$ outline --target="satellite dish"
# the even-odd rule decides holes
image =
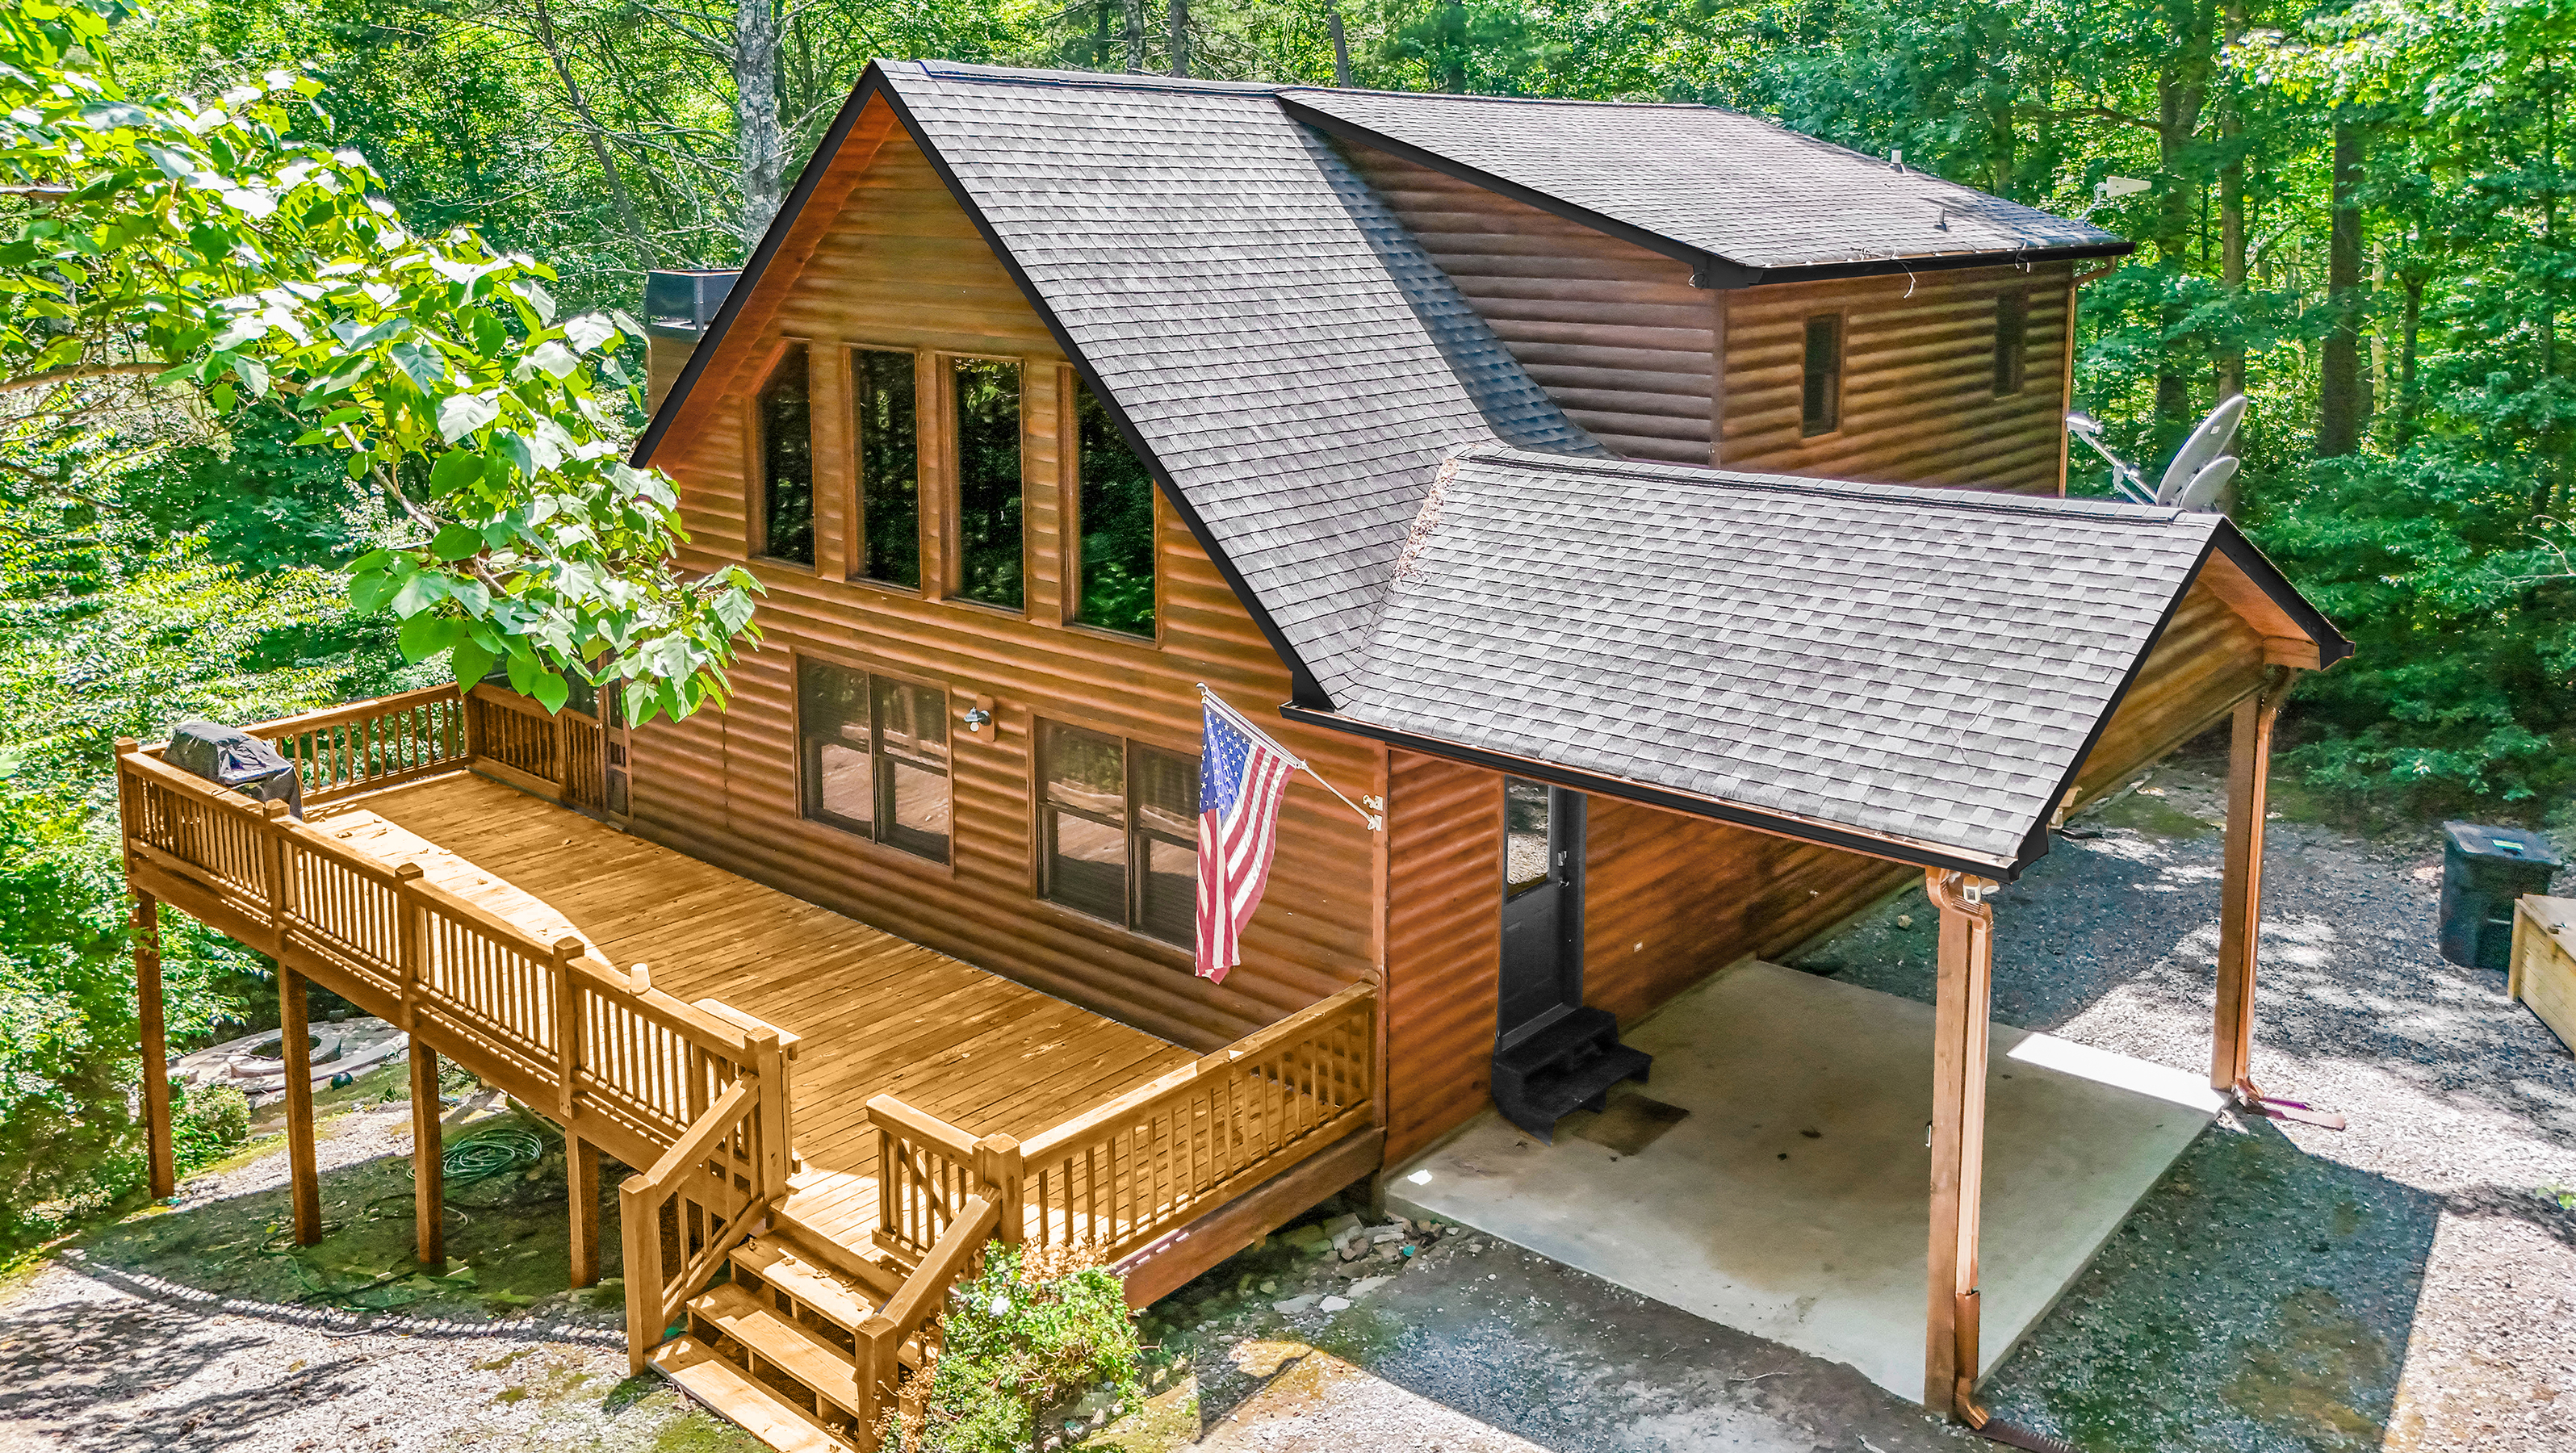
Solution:
[[[2154,496],[2157,504],[2174,505],[2197,476],[2225,453],[2248,405],[2245,397],[2239,393],[2220,403],[2195,429],[2179,449],[2161,479]]]
[[[2211,509],[2214,500],[2239,471],[2240,461],[2234,456],[2221,456],[2195,474],[2171,503],[2178,508],[2188,511],[2203,511]]]

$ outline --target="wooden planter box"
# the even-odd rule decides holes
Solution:
[[[2516,902],[2508,982],[2508,996],[2527,1005],[2566,1045],[2576,1046],[2576,900],[2527,894]]]

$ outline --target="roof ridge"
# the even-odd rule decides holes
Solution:
[[[1519,466],[1649,479],[1740,490],[1766,490],[1841,499],[1909,502],[1939,508],[1990,513],[2087,517],[2140,525],[2169,525],[2192,513],[2172,506],[2140,505],[2118,500],[2036,496],[1946,486],[1895,484],[1825,479],[1653,461],[1554,454],[1500,443],[1463,450],[1461,458],[1510,462]]]
[[[1006,67],[928,58],[879,61],[884,67],[911,66],[930,79],[1038,86],[1062,89],[1093,88],[1181,94],[1275,97],[1284,90],[1301,88],[1298,84],[1172,77],[1138,73]]]

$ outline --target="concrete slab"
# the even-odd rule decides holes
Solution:
[[[1921,1396],[1926,1293],[1932,1009],[1929,1005],[1768,964],[1747,962],[1688,991],[1625,1037],[1655,1056],[1651,1085],[1622,1087],[1690,1111],[1636,1155],[1580,1139],[1581,1117],[1570,1117],[1547,1147],[1490,1113],[1454,1140],[1397,1171],[1389,1199],[1404,1209],[1466,1224],[1684,1310],[1859,1369],[1875,1383],[1909,1398]],[[1983,1257],[1982,1376],[2046,1312],[2154,1182],[2220,1109],[2220,1097],[2191,1075],[1997,1024],[1990,1059]]]

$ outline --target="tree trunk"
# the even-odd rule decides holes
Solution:
[[[746,249],[757,245],[782,204],[785,149],[779,102],[781,31],[776,0],[738,0],[730,62],[736,93],[737,146],[741,173],[741,207],[739,227]]]
[[[1127,74],[1135,77],[1145,74],[1145,0],[1120,0],[1127,14]]]
[[[2181,295],[2194,225],[2194,203],[2198,189],[2185,174],[2186,153],[2197,126],[2200,97],[2198,88],[2182,76],[2170,73],[2159,78],[2159,147],[2163,184],[2155,235],[2160,270],[2167,274],[2167,297],[2160,310],[2163,329],[2168,338],[2182,328],[2187,312]],[[2158,454],[2174,443],[2189,426],[2190,406],[2186,360],[2176,345],[2168,341],[2159,346],[2155,410],[2159,424]]]
[[[2362,285],[2363,227],[2358,195],[2364,147],[2358,125],[2347,113],[2339,113],[2334,126],[2327,301],[2332,323],[2322,343],[2316,453],[2321,459],[2351,454],[2358,447],[2361,406],[2359,323],[2365,294]]]
[[[1189,14],[1186,0],[1169,0],[1169,43],[1172,77],[1187,77],[1190,73],[1191,60],[1188,33]]]
[[[2398,376],[2399,410],[2397,425],[2397,444],[2401,449],[2411,440],[2418,406],[2417,363],[2421,310],[2427,277],[2412,271],[2401,275],[2404,297]]]
[[[568,106],[584,126],[590,148],[599,167],[621,225],[633,245],[641,269],[651,271],[656,260],[621,172],[603,131],[557,39],[546,0],[535,0],[534,14],[537,37],[564,90]]]
[[[2223,102],[2220,123],[2223,150],[2219,174],[2221,225],[2221,283],[2241,326],[2247,269],[2245,201],[2244,120],[2241,99],[2231,84]],[[2233,331],[2220,347],[2216,389],[2221,399],[2246,391],[2246,354],[2240,334]],[[2246,28],[2242,0],[2232,0],[2227,7],[2227,39],[2232,42]]]
[[[1348,47],[1343,18],[1338,5],[1326,8],[1326,22],[1334,54],[1335,70],[1335,87],[1350,88],[1353,84]]]
[[[1463,94],[1467,92],[1468,24],[1462,0],[1442,0],[1436,34],[1439,42],[1430,70],[1433,90],[1451,94]]]

